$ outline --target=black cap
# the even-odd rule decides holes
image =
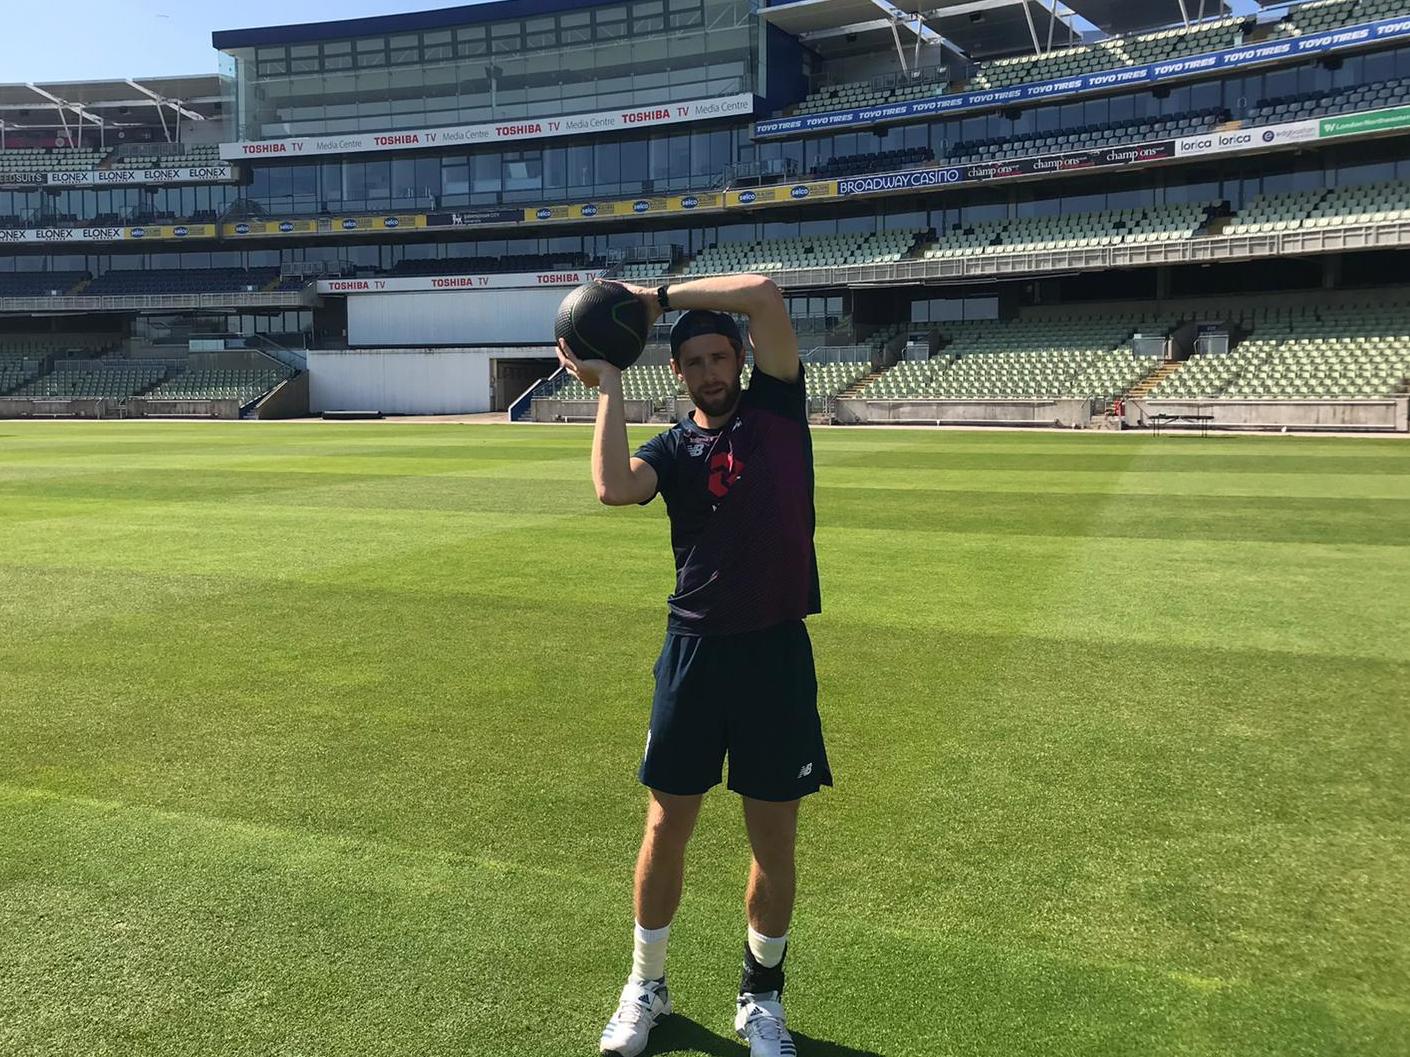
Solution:
[[[670,334],[671,354],[673,359],[679,359],[680,348],[687,340],[703,335],[718,334],[728,338],[738,351],[742,350],[742,339],[738,325],[728,313],[696,309],[684,312],[673,325]]]

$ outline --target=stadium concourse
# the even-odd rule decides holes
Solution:
[[[740,270],[768,273],[784,291],[808,360],[810,410],[817,422],[1405,431],[1410,334],[1404,289],[1410,273],[1410,4],[1396,0],[1319,0],[1240,11],[1161,0],[1043,4],[1021,0],[958,0],[890,19],[850,0],[752,5],[742,0],[569,1],[530,15],[503,1],[468,8],[213,33],[223,74],[0,87],[0,417],[275,417],[346,410],[407,414],[506,412],[512,420],[577,420],[591,415],[590,398],[555,370],[550,323],[564,289],[600,275],[651,285]],[[685,406],[658,334],[627,382],[634,420],[669,421]]]

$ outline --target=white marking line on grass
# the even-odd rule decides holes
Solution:
[[[251,823],[188,810],[176,811],[128,802],[86,797],[0,782],[0,794],[8,794],[12,799],[68,803],[100,811],[127,811],[170,823],[185,822],[240,832],[251,836],[292,838],[329,845],[334,853],[358,849],[378,849],[412,859],[428,860],[451,866],[464,865],[494,873],[520,873],[620,894],[628,883],[625,863],[620,877],[595,878],[582,872],[556,870],[518,862],[417,848],[388,841],[333,834],[311,829]],[[1031,945],[995,944],[970,935],[933,929],[920,922],[903,925],[856,920],[834,922],[828,927],[850,929],[863,935],[878,932],[912,945],[923,937],[985,953],[986,960],[997,956],[1023,966],[1030,965],[1035,957],[1049,963],[1108,973],[1131,973],[1157,976],[1203,994],[1231,988],[1285,994],[1306,999],[1313,995],[1333,998],[1342,1002],[1402,1014],[1410,1013],[1410,1004],[1379,996],[1356,995],[1322,989],[1308,993],[1239,979],[1218,978],[1138,963],[1102,962]],[[699,893],[697,897],[709,898],[709,893]]]
[[[168,823],[182,823],[232,831],[254,838],[278,838],[317,842],[329,846],[330,851],[337,853],[360,849],[374,849],[414,859],[426,859],[452,866],[461,865],[496,873],[524,873],[562,882],[595,881],[598,888],[608,888],[607,880],[593,878],[581,872],[563,871],[519,862],[474,856],[461,852],[437,851],[363,837],[329,833],[313,829],[250,822],[191,810],[171,810],[133,802],[84,797],[41,788],[0,783],[0,793],[8,794],[12,799],[66,803],[103,812],[130,812]],[[611,885],[616,890],[622,882],[614,880]]]

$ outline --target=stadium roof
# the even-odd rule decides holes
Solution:
[[[164,128],[178,116],[190,121],[219,120],[230,91],[217,74],[201,74],[137,79],[0,84],[0,120],[6,131],[60,130],[84,125],[90,134],[101,128]]]
[[[918,32],[924,43],[945,44],[970,57],[1046,49],[1050,36],[1054,43],[1067,41],[1078,34],[1062,4],[1046,0],[794,0],[787,4],[771,5],[760,12],[765,19],[812,47],[863,34],[893,36],[893,24],[902,44],[914,44]]]
[[[1155,29],[1187,21],[1196,21],[1217,16],[1226,16],[1234,13],[1224,0],[1064,0],[1068,7],[1108,33],[1116,34]]]
[[[442,29],[488,22],[515,20],[567,11],[603,6],[611,0],[494,0],[488,2],[417,12],[331,21],[212,32],[212,44],[218,50],[225,51],[247,47],[350,39],[419,31]]]

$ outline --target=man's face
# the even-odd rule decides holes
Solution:
[[[718,334],[706,334],[691,338],[680,345],[679,359],[673,362],[673,369],[682,380],[695,406],[709,416],[719,417],[731,413],[741,394],[741,376],[744,359],[742,352],[737,352],[728,338]]]

